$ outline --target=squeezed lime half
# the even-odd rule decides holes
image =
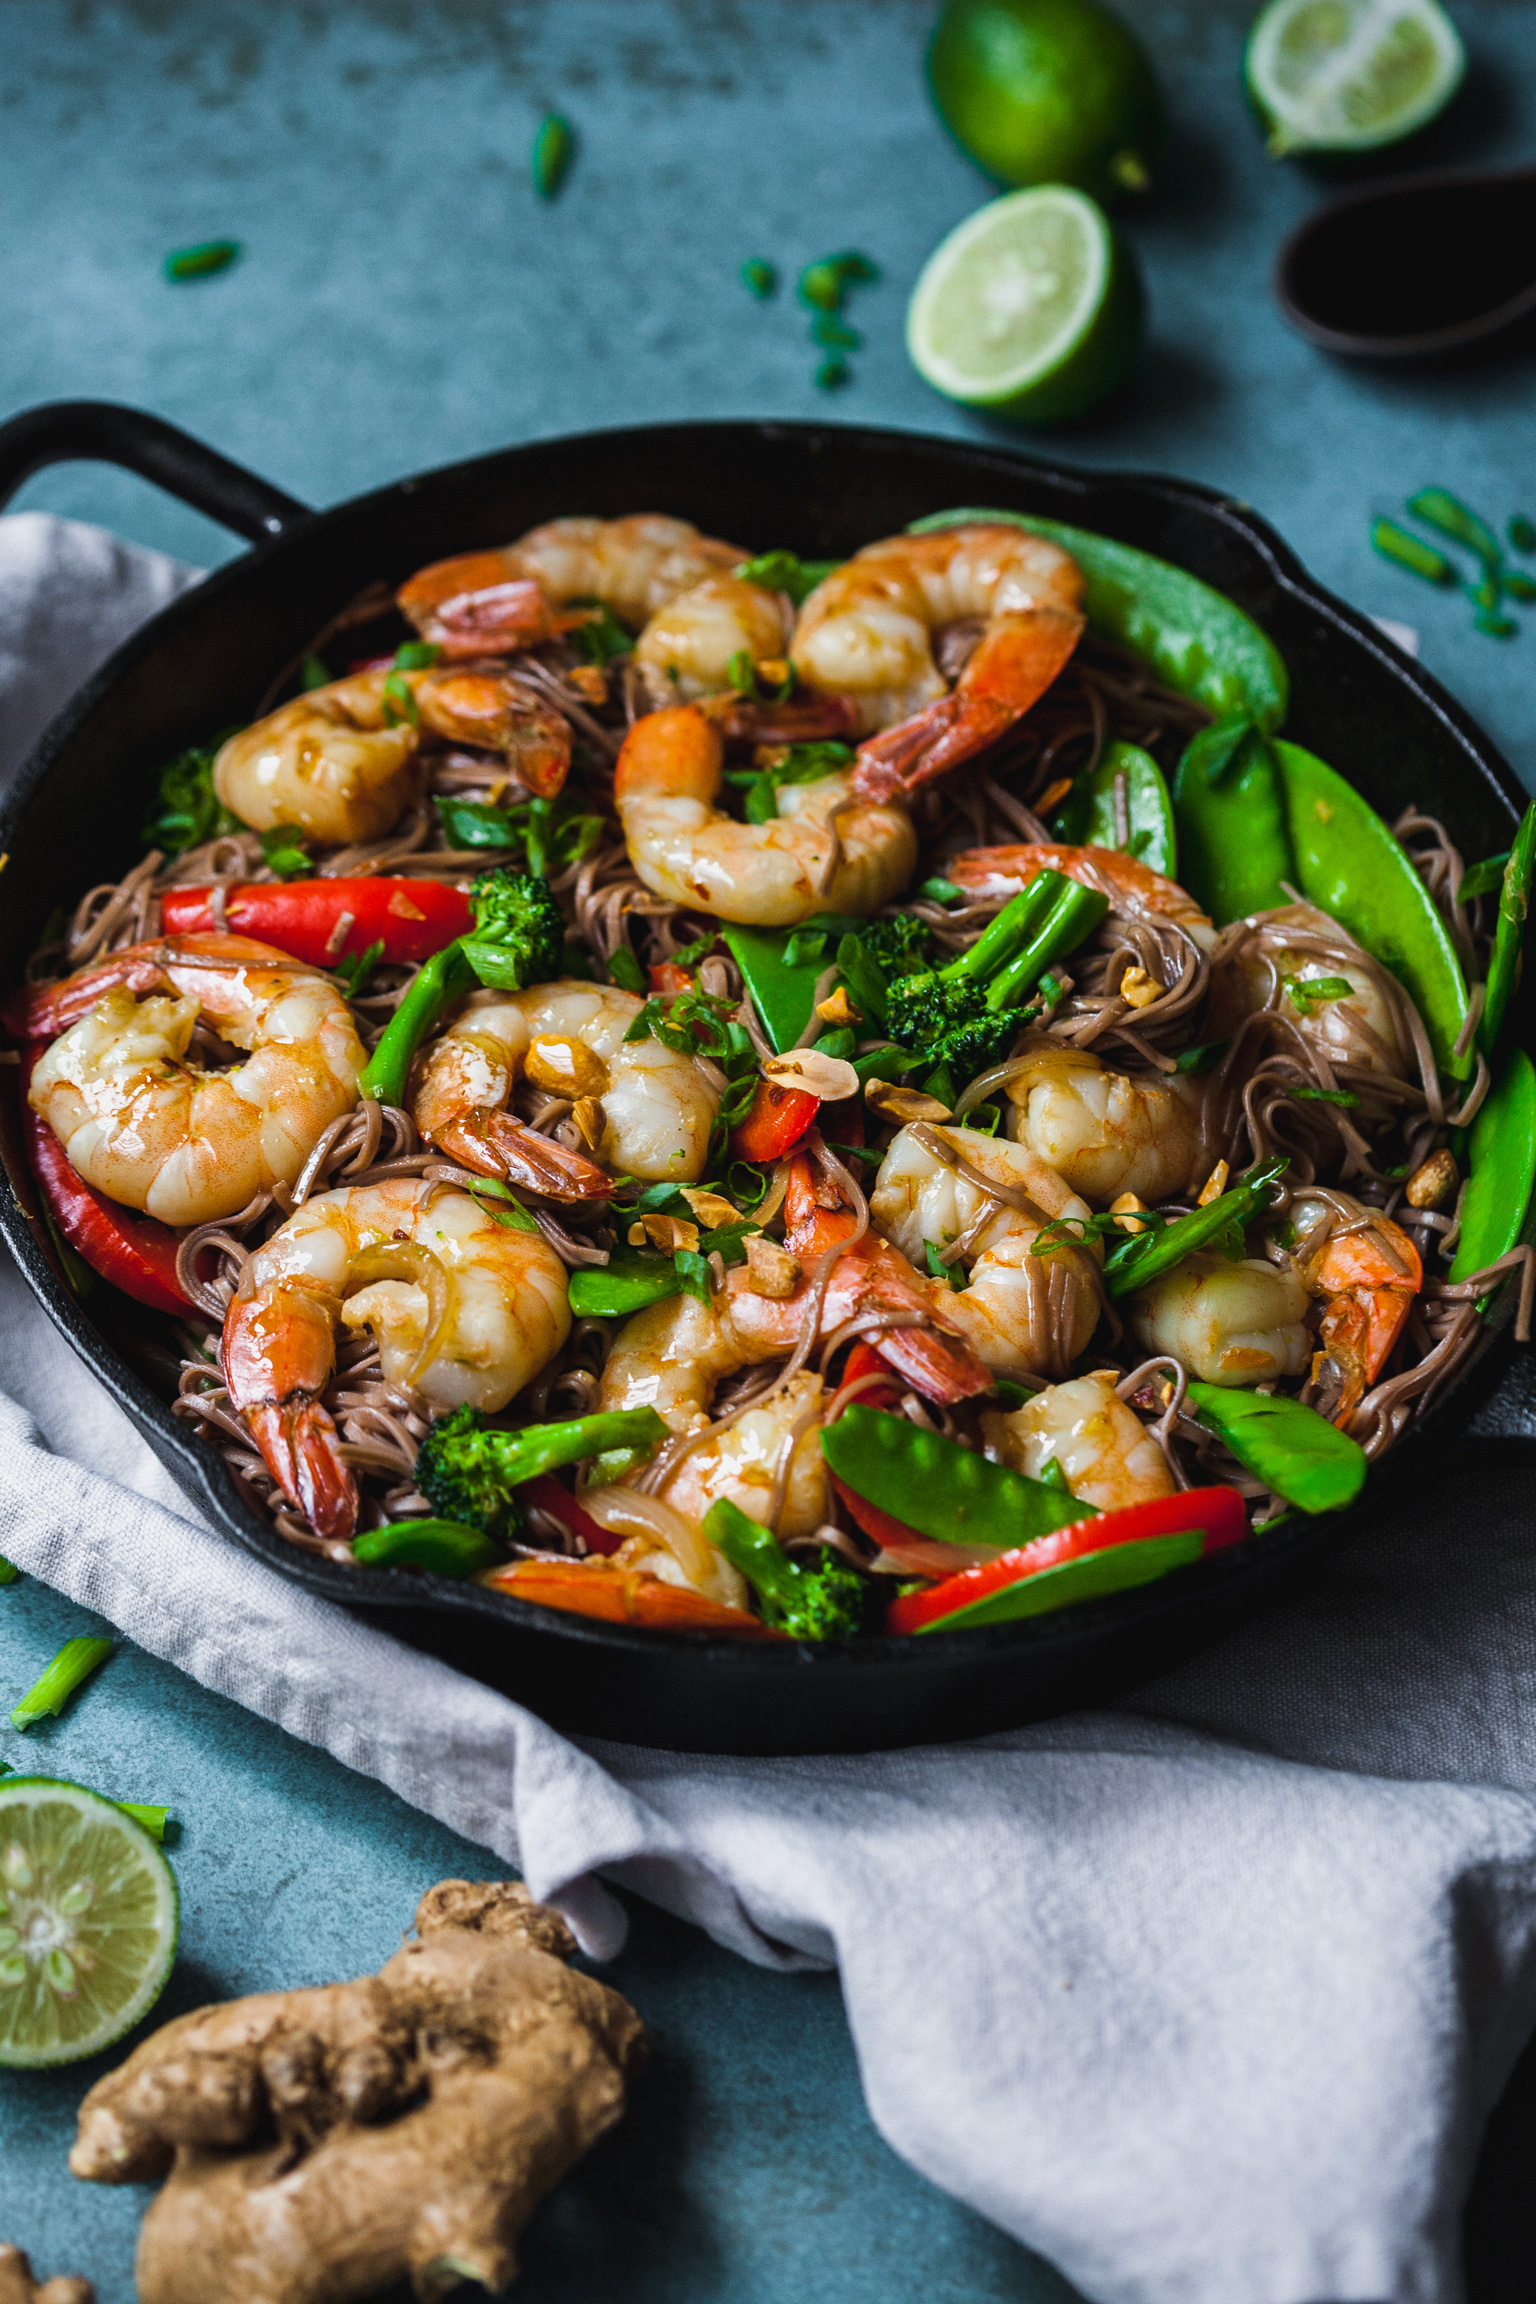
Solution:
[[[1437,0],[1272,0],[1253,24],[1244,57],[1247,89],[1267,126],[1270,150],[1278,156],[1307,151],[1358,151],[1390,144],[1420,129],[1442,109],[1462,80],[1466,55],[1455,27]]]
[[[80,1786],[53,1779],[10,1777],[0,1783],[0,2067],[40,2067],[73,2062],[99,2052],[127,2032],[156,2001],[171,1971],[179,1935],[179,1897],[171,1867],[146,1830],[112,1803]]]
[[[947,397],[1019,422],[1048,425],[1082,413],[1121,382],[1137,358],[1142,324],[1142,294],[1132,261],[1095,202],[1071,187],[1050,184],[1010,194],[987,205],[955,229],[929,258],[914,289],[907,320],[908,350],[921,375]]]

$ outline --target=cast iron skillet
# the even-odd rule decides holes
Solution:
[[[254,544],[134,636],[61,713],[11,791],[0,826],[0,985],[14,984],[54,902],[122,872],[141,850],[138,829],[152,772],[182,748],[248,716],[274,672],[371,579],[398,580],[435,558],[504,541],[556,514],[664,509],[756,548],[782,544],[814,558],[838,555],[940,507],[995,504],[1065,518],[1186,566],[1239,601],[1275,638],[1295,683],[1288,733],[1341,767],[1384,814],[1413,799],[1443,815],[1473,857],[1506,847],[1524,797],[1508,765],[1454,701],[1367,622],[1314,585],[1274,534],[1244,506],[1186,482],[1058,468],[1000,448],[825,425],[734,422],[642,428],[539,442],[410,479],[318,515],[153,416],[106,404],[43,406],[0,428],[0,504],[38,467],[75,457],[110,461],[144,474]],[[345,1571],[292,1549],[242,1499],[216,1455],[169,1414],[175,1362],[153,1316],[101,1289],[82,1308],[62,1282],[17,1144],[14,1068],[0,1072],[1,1149],[13,1192],[0,1194],[0,1228],[47,1312],[214,1524],[285,1576],[500,1688],[566,1729],[673,1748],[754,1754],[869,1749],[979,1734],[1101,1697],[1165,1665],[1245,1610],[1304,1555],[1362,1517],[1298,1524],[1147,1588],[1029,1624],[818,1649],[625,1631],[431,1576]],[[1369,1492],[1461,1438],[1536,1434],[1536,1384],[1496,1336],[1452,1397],[1388,1459]]]

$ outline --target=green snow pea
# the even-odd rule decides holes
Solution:
[[[1110,538],[1047,519],[1005,510],[967,507],[933,514],[911,524],[910,533],[925,533],[971,521],[997,522],[1020,527],[1058,543],[1076,559],[1086,579],[1085,610],[1092,628],[1145,656],[1169,687],[1200,702],[1219,719],[1246,714],[1268,731],[1282,724],[1288,703],[1288,677],[1283,661],[1267,636],[1236,604],[1183,569]]]
[[[501,1549],[483,1532],[453,1521],[435,1517],[382,1526],[354,1538],[351,1551],[360,1564],[376,1568],[416,1568],[455,1578],[467,1578],[502,1559]]]
[[[1322,761],[1298,746],[1278,740],[1273,747],[1281,776],[1296,863],[1295,882],[1304,896],[1344,927],[1404,985],[1421,1011],[1440,1070],[1456,1080],[1467,1077],[1475,1066],[1472,1051],[1453,1054],[1468,1013],[1468,991],[1456,953],[1440,915],[1405,851],[1362,795]]]
[[[1150,754],[1135,745],[1118,741],[1108,744],[1092,773],[1078,778],[1053,818],[1052,829],[1060,839],[1073,844],[1125,849],[1151,869],[1175,878],[1177,857],[1172,802],[1163,774]],[[1115,801],[1116,781],[1122,774],[1125,779],[1125,808],[1128,837],[1123,844],[1118,836]]]
[[[866,924],[853,916],[822,914],[792,930],[725,925],[720,932],[739,968],[775,1052],[783,1054],[796,1045],[811,1017],[817,980],[827,967],[836,962],[838,940]]]
[[[1092,1516],[1095,1508],[1052,1485],[1022,1475],[901,1417],[855,1403],[820,1434],[823,1454],[833,1473],[858,1495],[908,1527],[938,1541],[1017,1547],[1034,1537]]]
[[[1462,1233],[1448,1279],[1458,1284],[1495,1262],[1521,1241],[1536,1179],[1536,1068],[1527,1052],[1518,1048],[1470,1127],[1468,1146],[1470,1176],[1462,1210]]]
[[[1201,1423],[1218,1435],[1240,1463],[1290,1503],[1310,1515],[1342,1509],[1356,1498],[1365,1480],[1369,1463],[1361,1446],[1310,1407],[1288,1397],[1220,1387],[1192,1380],[1186,1393]]]
[[[1174,800],[1181,863],[1180,880],[1218,925],[1286,903],[1284,883],[1295,879],[1297,869],[1276,747],[1251,715],[1240,713],[1199,731],[1186,749],[1175,775]]]
[[[1483,1054],[1493,1056],[1510,999],[1518,982],[1520,958],[1530,901],[1533,868],[1536,864],[1536,802],[1523,815],[1502,876],[1494,945],[1488,972],[1485,1004],[1477,1035]]]
[[[1147,1584],[1203,1557],[1206,1537],[1197,1529],[1109,1545],[1031,1574],[919,1628],[921,1632],[948,1632],[1022,1620]]]

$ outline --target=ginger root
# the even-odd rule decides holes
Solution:
[[[76,2176],[111,2183],[167,2178],[141,2229],[136,2269],[140,2304],[346,2304],[409,2276],[419,2299],[435,2299],[470,2278],[499,2293],[516,2275],[515,2243],[533,2207],[624,2110],[626,2081],[643,2059],[647,2036],[638,2015],[616,1992],[564,1965],[577,1949],[564,1920],[517,1884],[443,1881],[421,1900],[416,1935],[378,1973],[348,1983],[255,1996],[193,2012],[164,2026],[86,2095],[70,2164]]]
[[[0,2242],[0,2304],[94,2304],[94,2289],[89,2281],[78,2277],[58,2276],[41,2283],[33,2275],[28,2257],[20,2248]]]

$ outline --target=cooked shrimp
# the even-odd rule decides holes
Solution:
[[[730,922],[789,927],[824,909],[868,916],[903,890],[917,861],[916,835],[903,805],[862,802],[845,771],[779,790],[780,815],[762,825],[739,822],[717,807],[725,748],[718,728],[698,705],[683,705],[645,715],[632,725],[618,758],[614,790],[631,861],[643,884],[665,898],[709,911]]]
[[[350,844],[384,836],[423,787],[423,737],[489,749],[499,754],[521,781],[542,796],[559,791],[570,764],[570,726],[552,706],[530,694],[502,667],[448,666],[403,672],[380,666],[305,693],[228,739],[217,754],[213,782],[223,804],[254,830],[293,824],[325,844]],[[401,683],[412,699],[417,722],[397,704],[400,686],[386,697],[385,683]]]
[[[685,703],[732,689],[732,661],[744,653],[753,663],[783,658],[790,640],[779,595],[736,577],[718,572],[680,593],[650,617],[636,644],[635,659],[653,707]]]
[[[1398,1002],[1403,996],[1383,981],[1382,971],[1338,923],[1310,903],[1295,903],[1253,916],[1213,967],[1204,1031],[1211,1039],[1231,1038],[1245,1018],[1269,1007],[1277,1010],[1310,1048],[1331,1064],[1353,1066],[1401,1078],[1413,1076],[1414,1063],[1400,1031]],[[1305,987],[1331,981],[1349,986],[1347,993],[1319,998]]]
[[[1011,526],[978,523],[923,536],[898,536],[868,546],[818,584],[802,606],[791,655],[806,686],[850,699],[863,732],[878,731],[860,749],[855,788],[871,800],[916,787],[994,743],[1038,700],[1070,659],[1083,628],[1081,570],[1061,547]],[[952,691],[934,663],[933,635],[948,624],[984,618],[982,634]]]
[[[1008,1134],[1035,1153],[1091,1204],[1106,1207],[1122,1193],[1131,1192],[1150,1203],[1200,1188],[1215,1161],[1201,1131],[1203,1096],[1199,1082],[1177,1075],[1132,1075],[1109,1070],[1092,1052],[1062,1045],[1041,1034],[1025,1045],[1018,1068],[1006,1081]]]
[[[828,1517],[827,1481],[819,1444],[824,1385],[816,1374],[804,1369],[762,1408],[750,1409],[683,1455],[656,1493],[695,1525],[722,1495],[760,1522],[769,1520],[776,1488],[782,1489],[782,1504],[775,1524],[780,1535],[807,1535]],[[599,1402],[605,1410],[652,1405],[678,1437],[708,1430],[715,1390],[725,1378],[767,1356],[758,1338],[738,1327],[733,1316],[738,1299],[718,1295],[708,1307],[686,1295],[642,1310],[618,1332],[604,1369]]]
[[[1190,1254],[1161,1279],[1126,1300],[1125,1309],[1132,1334],[1148,1351],[1174,1355],[1195,1378],[1220,1386],[1248,1387],[1303,1372],[1311,1357],[1311,1337],[1304,1320],[1309,1296],[1298,1273],[1256,1258],[1230,1262],[1212,1251]]]
[[[1052,1463],[1058,1466],[1073,1497],[1106,1512],[1171,1494],[1175,1487],[1161,1446],[1117,1393],[1117,1372],[1101,1369],[1071,1381],[1049,1386],[1016,1411],[988,1411],[980,1418],[987,1453],[1011,1468],[1038,1480]]]
[[[366,1058],[346,1003],[336,986],[274,949],[244,937],[199,933],[128,948],[27,1000],[29,1037],[59,1033],[33,1072],[28,1101],[59,1139],[78,1174],[111,1198],[180,1228],[230,1216],[273,1185],[292,1185],[329,1123],[352,1108]],[[205,1070],[187,1055],[199,1021],[249,1056],[228,1070]]]
[[[1054,870],[1102,893],[1116,911],[1139,917],[1154,916],[1175,923],[1205,952],[1217,940],[1214,925],[1182,887],[1124,851],[1091,846],[1037,843],[1005,845],[966,851],[944,863],[944,874],[973,897],[1003,900],[1017,893],[1042,871]]]
[[[429,1051],[413,1111],[420,1132],[466,1166],[560,1200],[607,1198],[617,1172],[651,1180],[694,1181],[703,1173],[720,1090],[699,1060],[651,1038],[627,1043],[625,1034],[644,1004],[631,993],[574,980],[557,980],[513,994],[489,993],[467,1007]],[[526,1069],[544,1089],[582,1103],[596,1157],[589,1160],[525,1126],[504,1108]]]
[[[499,1226],[468,1194],[407,1178],[324,1193],[311,1198],[250,1257],[225,1321],[222,1355],[228,1393],[283,1493],[323,1538],[346,1538],[356,1526],[357,1489],[333,1423],[319,1400],[333,1372],[337,1325],[373,1331],[385,1381],[417,1390],[438,1411],[466,1404],[491,1412],[501,1409],[546,1365],[566,1340],[571,1321],[565,1266],[540,1235]]]
[[[1063,1218],[1088,1218],[1090,1210],[1045,1162],[1024,1145],[994,1141],[973,1130],[919,1124],[902,1129],[887,1149],[870,1202],[872,1222],[915,1268],[930,1245],[969,1274],[969,1286],[948,1296],[945,1313],[989,1369],[1009,1374],[1063,1375],[1086,1347],[1097,1324],[1102,1300],[1092,1251],[1066,1243],[1040,1256],[1031,1252],[1047,1224]]]
[[[585,620],[580,612],[562,613],[571,602],[598,602],[636,632],[679,594],[713,575],[724,575],[748,557],[740,548],[703,535],[688,522],[659,514],[637,514],[611,520],[570,516],[538,526],[504,548],[451,558],[418,571],[397,593],[397,605],[418,631],[452,658],[509,652],[536,645]]]
[[[1290,1216],[1296,1230],[1295,1252],[1304,1286],[1325,1305],[1319,1328],[1320,1349],[1313,1367],[1314,1382],[1326,1382],[1331,1367],[1339,1396],[1332,1403],[1333,1420],[1346,1428],[1365,1391],[1379,1378],[1408,1318],[1423,1279],[1422,1259],[1407,1233],[1391,1219],[1334,1190],[1325,1196],[1302,1196],[1292,1203]]]

